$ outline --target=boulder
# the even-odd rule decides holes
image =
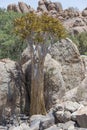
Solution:
[[[33,128],[31,129],[35,128],[35,127],[35,125],[37,129],[44,129],[48,128],[53,125],[54,125],[54,117],[49,115],[44,116],[42,115],[33,115],[32,117],[31,115],[30,122],[30,128]],[[36,129],[35,129],[35,130],[36,130]]]
[[[18,5],[14,4],[11,4],[7,6],[7,10],[9,11],[13,11],[16,12],[21,13],[21,11]]]
[[[77,101],[78,101],[81,102],[79,101],[86,102],[87,101],[87,77],[84,77],[86,78],[82,81],[77,90],[76,97]],[[87,104],[87,103],[86,103],[86,104]]]
[[[58,128],[61,128],[58,130],[62,129],[63,130],[78,130],[73,128],[75,128],[74,124],[75,126],[75,122],[71,121],[69,121],[65,123],[60,123],[58,124]]]
[[[59,130],[57,126],[55,125],[52,126],[44,130]],[[60,130],[61,130],[61,129],[60,128]]]
[[[78,26],[85,26],[85,25],[84,21],[80,18],[77,18],[73,24],[73,27]]]
[[[18,2],[18,5],[14,4],[9,4],[7,7],[7,11],[12,11],[20,13],[24,13],[33,12],[35,10],[23,2]]]
[[[76,116],[76,120],[79,126],[79,127],[86,128],[87,128],[87,106],[85,107],[84,107],[78,110],[71,115]]]
[[[86,17],[87,15],[87,8],[85,8],[82,12],[82,16]]]
[[[39,10],[37,11],[48,12],[46,7],[44,3],[43,5],[41,5],[36,9]]]
[[[56,11],[59,12],[63,11],[63,8],[61,3],[59,2],[54,2]]]
[[[29,6],[26,4],[22,2],[19,2],[18,4],[20,9],[22,13],[28,13],[29,11]]]
[[[16,114],[20,113],[20,110],[22,113],[24,108],[25,102],[25,95],[24,82],[24,78],[23,73],[21,68],[16,62],[12,61],[9,59],[3,59],[1,60],[0,61],[0,119],[1,119],[3,115],[4,119],[6,116],[6,119],[9,115],[10,116],[15,113]]]
[[[27,125],[29,124],[23,123],[21,124],[19,125],[21,126],[15,126],[11,128],[8,129],[10,130],[33,130]]]
[[[45,59],[44,69],[45,73],[45,81],[44,79],[45,83],[44,81],[45,90],[45,94],[46,106],[47,108],[51,108],[53,104],[55,104],[57,99],[61,99],[62,95],[63,97],[65,93],[65,84],[62,76],[62,72],[61,74],[62,70],[61,65],[48,54],[47,55]]]
[[[72,30],[71,28],[72,34],[77,35],[83,32],[86,32],[87,30],[87,26],[75,26],[77,27],[73,27]]]
[[[77,100],[76,96],[78,87],[76,87],[66,92],[65,93],[65,94],[62,99],[64,100],[62,101],[73,101],[73,102],[77,101]]]
[[[55,122],[58,123],[64,123],[71,120],[71,113],[68,111],[58,111],[54,113],[55,118]]]
[[[43,0],[40,0],[38,3],[37,11],[46,12],[48,12],[46,4],[47,1]]]
[[[67,101],[63,103],[64,105],[64,109],[71,112],[74,112],[80,108],[80,104],[76,102],[68,101]]]
[[[61,64],[62,68],[62,73],[63,79],[65,83],[66,90],[69,90],[78,86],[84,78],[85,76],[85,70],[83,62],[80,56],[80,54],[76,46],[71,40],[67,38],[68,39],[62,40],[61,41],[54,44],[51,48],[50,53],[52,57],[53,58]]]
[[[55,4],[54,3],[50,3],[48,7],[48,11],[53,10],[55,10]]]
[[[70,34],[79,34],[83,32],[86,32],[87,30],[87,21],[86,17],[79,16],[71,18],[68,16],[67,11],[66,13],[62,13],[61,16],[63,16],[64,20],[63,19],[63,24],[67,30]],[[81,15],[80,13],[79,15]],[[68,17],[68,18],[67,19],[67,17]]]

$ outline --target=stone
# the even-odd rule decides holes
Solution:
[[[50,3],[48,7],[48,11],[53,10],[55,10],[55,4],[54,3]]]
[[[67,101],[71,101],[76,102],[77,100],[76,96],[78,87],[74,88],[64,93],[66,94],[63,96],[63,100],[64,102]]]
[[[12,127],[8,130],[34,130],[29,128],[31,127],[28,126],[28,124],[23,123],[21,124],[19,125],[21,126]]]
[[[85,77],[85,78],[78,87],[77,91],[76,96],[77,101],[85,101],[86,103],[87,99],[87,90],[86,92],[87,88],[87,77]]]
[[[35,128],[39,129],[37,128],[44,129],[45,129],[53,125],[54,125],[54,117],[53,116],[45,115],[47,116],[37,115],[33,115],[32,117],[31,115],[30,122],[30,126],[32,129]],[[36,130],[37,129],[35,129],[35,130]]]
[[[39,130],[40,126],[39,128],[40,124],[40,122],[37,122],[29,128],[32,130]]]
[[[24,110],[25,102],[25,91],[24,86],[25,88],[24,82],[24,78],[23,74],[22,69],[19,65],[19,64],[9,59],[4,59],[0,60],[0,118],[1,120],[3,115],[3,118],[9,117],[13,114],[15,113],[16,114],[20,113],[20,112],[23,108]],[[21,110],[20,109],[21,107]]]
[[[68,111],[58,111],[54,113],[55,118],[55,122],[58,123],[64,123],[71,120],[71,113]]]
[[[54,117],[52,116],[48,116],[44,118],[40,123],[40,128],[45,129],[51,127],[53,124],[54,126]]]
[[[83,107],[78,110],[71,115],[76,116],[76,121],[79,126],[79,127],[86,128],[87,128],[87,106],[85,107]]]
[[[29,7],[27,6],[28,5],[22,2],[18,2],[19,7],[22,13],[28,13],[29,11]]]
[[[58,128],[59,128],[63,130],[74,130],[75,126],[74,128],[75,122],[71,121],[69,121],[65,123],[59,123],[57,124]]]
[[[66,130],[74,130],[74,128],[75,122],[71,121],[69,121],[65,123],[63,129]]]
[[[7,6],[7,10],[10,11],[18,12],[19,13],[23,13],[34,12],[34,9],[29,6],[23,2],[18,2],[18,5],[14,4],[10,4]]]
[[[40,123],[40,121],[44,118],[46,117],[42,115],[34,115],[30,117],[30,127],[34,126],[37,122]]]
[[[59,130],[57,126],[55,125],[52,126],[44,130]]]
[[[87,26],[75,26],[77,27],[73,27],[72,30],[73,34],[75,35],[79,34],[83,32],[86,32],[87,30]]]
[[[20,13],[22,13],[18,5],[14,4],[9,4],[7,7],[8,12],[9,11],[12,11]]]
[[[55,104],[57,99],[61,99],[61,98],[65,93],[65,84],[63,80],[62,73],[61,75],[62,70],[61,66],[57,61],[52,58],[51,57],[48,53],[45,59],[44,67],[45,77],[44,81],[45,91],[45,100],[47,109],[51,108],[53,104]]]
[[[72,112],[74,112],[80,108],[80,104],[76,102],[68,101],[67,101],[63,103],[64,105],[65,110]]]
[[[62,40],[61,41],[54,44],[51,48],[50,53],[53,59],[54,59],[60,63],[62,68],[62,73],[63,79],[65,83],[65,87],[67,91],[74,88],[78,86],[85,77],[85,70],[83,62],[80,56],[80,54],[76,46],[71,40],[67,38],[68,39]]]
[[[56,11],[59,12],[61,12],[63,9],[62,4],[59,2],[54,2]]]
[[[86,17],[87,15],[87,8],[85,8],[82,12],[82,16]]]
[[[73,24],[73,27],[78,26],[85,26],[85,25],[84,21],[80,18],[77,18]]]

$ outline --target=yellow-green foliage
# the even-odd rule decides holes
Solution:
[[[64,28],[59,20],[48,15],[46,13],[41,15],[41,16],[36,15],[38,14],[33,13],[29,13],[27,14],[24,16],[23,16],[20,18],[15,19],[14,24],[15,28],[15,32],[21,36],[21,37],[25,39],[30,39],[30,37],[33,41],[41,43],[44,41],[45,37],[46,36],[47,36],[52,39],[53,38],[57,38],[59,39],[64,38],[66,37],[66,33]]]

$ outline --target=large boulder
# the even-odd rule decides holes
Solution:
[[[62,70],[61,65],[48,54],[47,55],[45,59],[44,67],[45,75],[45,80],[44,84],[45,88],[45,94],[46,106],[47,108],[51,108],[53,104],[55,104],[57,100],[57,99],[61,99],[62,97],[63,95],[64,97],[65,91],[65,84],[62,76],[62,72],[61,74]]]
[[[54,9],[57,13],[62,11],[63,10],[62,7],[61,3],[57,2],[53,2],[45,0],[40,0],[38,3],[37,11],[38,10],[39,11],[48,12],[49,14],[50,11],[54,11]]]
[[[24,79],[21,67],[15,62],[10,60],[11,59],[2,59],[4,60],[0,60],[0,118],[1,120],[2,116],[10,116],[15,113],[17,114],[20,113],[20,108],[21,110],[22,113],[23,111],[22,112],[25,102],[25,98],[24,83]]]
[[[10,4],[7,6],[7,10],[10,11],[12,11],[20,13],[24,13],[33,12],[35,10],[23,2],[18,2],[18,5],[14,4]]]
[[[7,7],[8,12],[9,11],[13,11],[16,12],[21,13],[21,11],[18,5],[14,4],[9,4]]]
[[[62,68],[62,73],[63,79],[65,83],[66,90],[69,90],[78,86],[84,78],[85,76],[85,70],[83,62],[80,56],[80,54],[76,46],[70,39],[66,38],[65,40],[61,40],[61,41],[54,44],[51,48],[50,55],[51,53],[52,58],[53,58],[61,64]]]
[[[18,4],[20,9],[22,13],[28,13],[29,11],[29,6],[26,4],[22,2],[19,2]]]

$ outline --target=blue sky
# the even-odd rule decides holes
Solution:
[[[82,10],[87,7],[87,0],[50,0],[54,2],[56,2],[54,1],[61,2],[62,5],[64,9],[70,7],[76,7],[80,10]],[[13,3],[18,3],[18,1],[21,1],[19,0],[0,0],[0,7],[2,7],[6,8],[8,4]],[[30,7],[36,8],[38,4],[38,0],[21,0],[23,2],[27,3],[27,4],[32,6]]]

